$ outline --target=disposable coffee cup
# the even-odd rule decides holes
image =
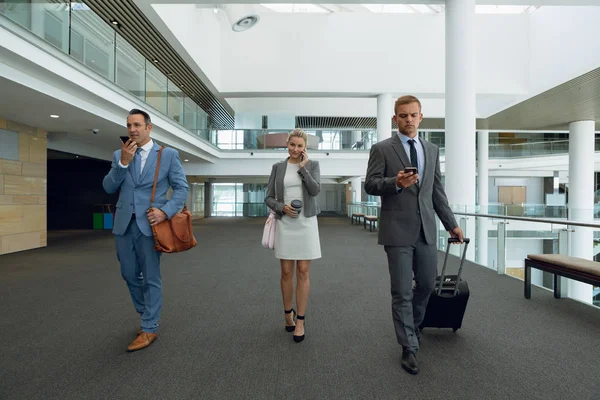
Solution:
[[[297,212],[299,215],[303,205],[302,201],[298,200],[293,200],[290,204]]]

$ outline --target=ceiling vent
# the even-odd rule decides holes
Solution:
[[[242,32],[251,28],[257,24],[260,18],[252,5],[240,4],[233,5],[221,5],[225,13],[233,31],[238,32]]]

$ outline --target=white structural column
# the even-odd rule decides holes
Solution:
[[[353,146],[357,143],[361,142],[362,136],[362,131],[352,131],[351,134],[351,146]],[[364,149],[364,144],[363,144],[356,150]]]
[[[479,213],[483,214],[487,214],[488,210],[489,194],[489,181],[488,177],[489,171],[488,165],[489,155],[489,131],[479,131],[477,137],[477,175],[478,199],[477,203],[479,207]],[[488,218],[477,218],[476,223],[476,232],[477,236],[476,245],[477,251],[476,258],[476,262],[482,265],[488,266]]]
[[[361,177],[355,177],[350,180],[351,186],[352,197],[351,202],[354,203],[359,203],[363,200],[362,199],[361,193],[362,195]]]
[[[476,76],[475,49],[475,0],[447,0],[445,11],[445,46],[446,50],[445,99],[445,187],[450,206],[456,211],[464,211],[473,212],[475,203],[476,163],[476,150],[475,145],[476,131],[476,98],[475,94]],[[475,223],[474,218],[457,217],[467,236],[475,236]],[[475,260],[474,246],[470,245],[467,255],[468,259]]]
[[[595,121],[580,121],[569,124],[569,170],[568,199],[569,219],[574,221],[593,222],[594,194],[594,151]],[[571,249],[570,256],[593,260],[593,228],[573,227],[574,231],[571,235],[570,245]],[[569,297],[588,303],[592,303],[592,285],[570,280],[569,285]]]
[[[394,101],[392,98],[391,94],[380,94],[377,98],[377,136],[378,142],[380,142],[390,137],[391,137],[391,131],[392,117],[394,114]]]

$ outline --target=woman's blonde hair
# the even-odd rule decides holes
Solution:
[[[306,132],[299,128],[296,128],[290,132],[287,139],[287,143],[289,143],[290,139],[293,137],[298,137],[302,138],[305,142],[305,145],[309,144],[308,143],[308,136],[306,133]]]

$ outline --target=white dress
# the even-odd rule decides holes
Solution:
[[[315,216],[307,218],[304,215],[304,206],[296,219],[285,214],[277,222],[274,246],[275,254],[276,258],[290,260],[311,260],[321,258],[321,251],[317,217]],[[298,172],[299,168],[299,164],[292,164],[288,163],[284,180],[284,200],[285,204],[289,204],[294,200],[298,200],[303,201],[302,180]]]

